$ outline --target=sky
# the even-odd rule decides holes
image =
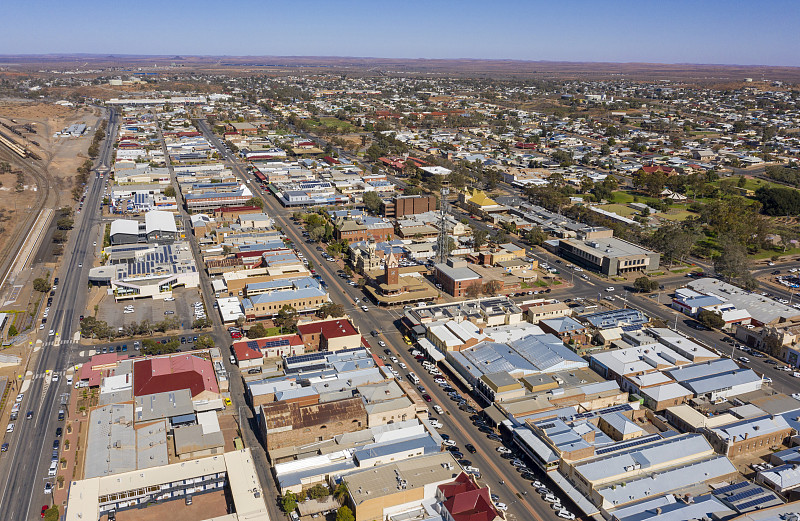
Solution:
[[[0,28],[0,54],[56,54],[61,53],[244,56],[346,56],[399,58],[468,58],[558,61],[678,63],[800,66],[800,0],[637,0],[460,0],[393,0],[305,0],[277,1],[141,0],[124,2],[116,0],[28,0],[5,2]]]

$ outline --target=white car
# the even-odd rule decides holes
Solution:
[[[433,408],[438,414],[443,414],[444,412],[441,406],[437,405],[434,405]]]
[[[453,440],[444,440],[441,444],[447,447],[451,447],[456,445],[456,442]]]
[[[496,509],[504,512],[508,510],[508,508],[506,504],[501,502],[497,503],[496,502],[495,507]]]
[[[615,287],[608,287],[604,290],[607,292],[611,292],[615,291]]]
[[[125,309],[124,311],[123,309],[123,314],[131,314],[135,312],[134,310],[130,309]]]
[[[361,307],[362,311],[367,312],[368,312],[368,310],[367,306],[363,305]]]
[[[175,298],[173,297],[168,297],[163,300],[165,301],[169,301],[167,302],[175,301]]]
[[[59,379],[59,375],[57,373],[53,373],[52,378],[52,382],[57,382]]]
[[[468,466],[463,467],[466,472],[471,472],[478,473],[480,472],[478,468],[473,466],[468,465]]]
[[[378,343],[380,347],[386,347],[386,343],[384,341],[380,340],[379,339]]]
[[[568,520],[575,520],[575,515],[567,510],[562,508],[561,510],[557,511],[557,516]]]
[[[550,503],[560,503],[560,499],[552,494],[546,494],[542,496],[543,500]]]
[[[55,335],[55,331],[51,329],[50,331],[49,329],[48,336],[52,336]]]
[[[19,393],[21,394],[18,394],[15,400],[16,403],[18,403],[22,402],[24,398],[24,394],[23,393]]]
[[[508,447],[500,446],[496,448],[497,452],[498,452],[502,454],[507,454],[512,453],[512,450],[507,448]]]
[[[14,429],[14,423],[9,423],[6,429],[7,434],[8,433],[12,433]]]
[[[407,367],[405,363],[401,362],[400,361],[399,365],[402,369],[406,369]]]

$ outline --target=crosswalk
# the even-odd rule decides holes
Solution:
[[[63,370],[59,371],[52,371],[49,373],[37,373],[33,375],[32,374],[31,380],[43,379],[49,376],[50,377],[55,374],[59,375],[59,377],[67,375],[66,374],[66,370]]]

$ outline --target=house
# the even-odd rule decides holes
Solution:
[[[587,326],[568,316],[562,316],[562,317],[540,320],[539,325],[545,333],[551,333],[559,337],[566,343],[586,343],[590,340],[587,335]]]

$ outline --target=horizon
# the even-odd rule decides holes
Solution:
[[[351,0],[342,5],[313,0],[278,7],[249,0],[230,4],[200,0],[192,4],[143,1],[134,6],[109,7],[96,0],[85,0],[77,10],[73,4],[48,4],[46,9],[30,9],[31,3],[8,5],[6,19],[16,21],[0,35],[3,56],[86,55],[233,57],[323,57],[416,60],[507,60],[533,62],[622,63],[800,67],[800,47],[794,28],[800,17],[800,4],[786,0],[776,0],[765,5],[751,2],[711,0],[699,3],[688,0],[675,0],[668,6],[621,0],[609,6],[583,0],[558,4],[501,0],[489,8],[475,0],[466,0],[458,4],[443,2],[430,4],[413,0],[394,10],[379,9],[363,0]]]

